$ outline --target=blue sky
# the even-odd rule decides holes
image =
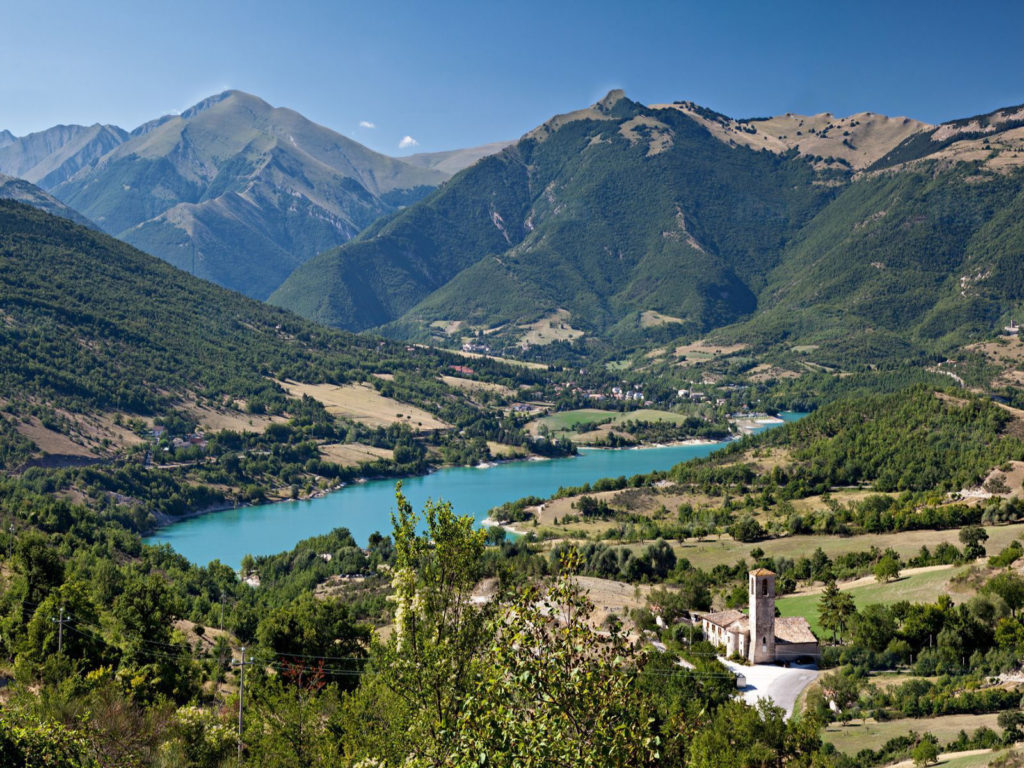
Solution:
[[[7,3],[0,24],[0,126],[20,135],[59,123],[109,122],[130,129],[149,119],[186,108],[202,98],[228,88],[240,89],[287,107],[388,154],[441,150],[517,137],[552,115],[587,105],[615,86],[645,104],[686,98],[737,117],[795,112],[848,114],[866,110],[936,122],[1024,102],[1024,9],[1016,3],[889,2],[603,2],[389,1],[173,2],[51,0]]]

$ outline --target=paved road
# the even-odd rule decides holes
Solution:
[[[800,693],[818,677],[818,669],[793,667],[788,668],[772,665],[758,665],[748,666],[736,664],[720,657],[723,664],[746,677],[747,686],[739,690],[745,701],[754,705],[759,699],[766,698],[786,711],[787,717],[792,715],[794,706]]]

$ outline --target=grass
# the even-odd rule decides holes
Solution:
[[[407,423],[416,431],[448,428],[450,426],[427,411],[382,395],[366,384],[350,384],[343,386],[327,384],[303,384],[290,381],[279,382],[293,398],[308,395],[322,403],[328,412],[371,427],[386,427],[398,422]]]
[[[685,414],[655,409],[641,409],[625,412],[608,411],[592,408],[586,408],[569,411],[557,412],[538,419],[528,426],[535,434],[542,424],[548,427],[554,437],[564,437],[579,438],[575,428],[581,425],[606,425],[610,428],[630,420],[656,422],[667,421],[675,423],[682,423],[689,417]]]
[[[945,768],[985,768],[990,765],[992,761],[1005,754],[1005,750],[996,752],[987,752],[982,754],[968,755],[943,760],[942,758],[935,765]]]
[[[742,558],[751,560],[749,551],[758,546],[770,557],[796,558],[808,556],[819,546],[830,558],[842,553],[867,550],[874,546],[881,550],[891,548],[905,558],[915,556],[923,545],[932,549],[941,542],[952,543],[959,547],[958,529],[911,531],[887,534],[866,534],[851,536],[800,535],[748,544],[737,542],[727,536],[698,542],[692,539],[674,547],[677,556],[686,557],[696,568],[709,569],[720,563],[733,564]],[[997,554],[1012,541],[1024,535],[1024,523],[1004,526],[987,526],[986,530],[990,538],[984,544],[989,555]]]
[[[949,581],[957,574],[965,570],[968,566],[951,567],[915,573],[887,583],[869,583],[842,590],[852,595],[858,609],[874,603],[889,604],[905,600],[912,602],[933,602],[942,594],[949,594],[956,601],[960,602],[970,595],[949,591]],[[805,616],[818,637],[827,637],[818,622],[818,605],[820,594],[815,593],[783,597],[777,600],[776,605],[782,616]]]
[[[969,734],[980,727],[985,726],[1001,732],[997,724],[997,713],[979,715],[950,715],[931,718],[907,718],[878,723],[869,718],[865,723],[857,721],[847,725],[831,724],[824,731],[822,735],[823,740],[834,745],[837,750],[849,754],[855,754],[864,748],[877,749],[890,739],[914,731],[921,734],[932,733],[942,746],[956,738],[960,730],[965,730]]]

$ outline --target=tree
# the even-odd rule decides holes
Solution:
[[[356,623],[352,618],[348,607],[336,598],[319,600],[309,593],[286,606],[275,610],[259,624],[257,637],[261,650],[293,664],[299,663],[311,656],[326,656],[330,662],[331,677],[348,687],[354,687],[357,679],[351,672],[357,670],[366,654],[366,644],[369,639],[369,628]]]
[[[471,686],[473,664],[491,639],[488,623],[498,600],[480,606],[469,598],[481,574],[486,533],[476,529],[472,517],[455,515],[450,503],[428,501],[424,509],[425,533],[416,533],[420,520],[397,485],[396,494],[397,511],[392,517],[394,552],[393,588],[394,630],[385,642],[372,643],[370,659],[358,689],[346,699],[343,726],[355,758],[375,758],[400,766],[408,759],[424,765],[445,765],[455,746],[450,739]]]
[[[279,676],[263,678],[252,687],[251,707],[245,730],[245,744],[253,765],[277,766],[281,768],[327,768],[343,764],[339,750],[340,746],[334,729],[339,705],[338,691],[336,685],[326,685],[322,668],[295,667],[285,669]]]
[[[1011,615],[1016,616],[1017,610],[1024,606],[1024,578],[1019,573],[1012,571],[1008,571],[997,574],[982,587],[982,592],[997,595],[1004,600],[1011,611]]]
[[[962,528],[959,533],[959,540],[964,545],[963,556],[965,560],[973,560],[985,556],[986,552],[982,542],[988,540],[989,536],[983,527],[978,525],[969,525]]]
[[[5,711],[5,716],[0,719],[0,765],[22,768],[98,768],[98,764],[90,754],[87,740],[80,732],[68,729],[59,724],[24,721]]]
[[[874,566],[873,571],[876,581],[881,582],[887,582],[891,580],[899,578],[900,572],[899,560],[891,554],[886,554]]]
[[[892,613],[887,606],[880,604],[872,604],[865,607],[862,611],[858,612],[853,623],[853,631],[856,644],[877,653],[885,651],[889,644],[896,635],[897,625]]]
[[[818,605],[820,622],[823,628],[831,632],[834,644],[842,641],[842,637],[850,623],[851,619],[856,613],[856,607],[852,598],[849,594],[839,590],[834,580],[829,580],[826,584]]]
[[[677,558],[669,544],[662,539],[658,539],[655,543],[650,545],[644,550],[643,557],[649,564],[651,572],[657,579],[664,579],[672,570],[675,567]]]
[[[751,517],[744,517],[729,527],[728,532],[736,541],[743,542],[753,542],[762,540],[765,536],[765,531],[758,521]]]
[[[491,626],[493,641],[475,668],[475,684],[465,703],[452,736],[455,744],[452,765],[476,765],[484,755],[488,765],[656,766],[659,740],[656,732],[653,704],[636,682],[641,669],[635,649],[614,626],[607,637],[591,628],[587,620],[594,608],[565,569],[562,576],[544,592],[527,589]]]
[[[841,715],[848,715],[850,710],[858,703],[861,693],[865,686],[865,679],[850,667],[846,667],[821,678],[821,687],[826,697],[835,703]]]
[[[929,734],[924,737],[915,747],[912,753],[912,757],[915,765],[919,768],[938,762],[939,751],[938,747],[933,737]]]

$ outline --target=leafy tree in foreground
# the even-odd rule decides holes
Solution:
[[[479,606],[469,599],[479,579],[486,533],[475,529],[472,517],[457,517],[449,503],[428,501],[424,510],[426,532],[417,533],[419,519],[399,487],[396,492],[397,512],[393,517],[395,629],[386,642],[373,644],[369,667],[356,692],[347,700],[344,719],[348,742],[355,757],[381,759],[395,766],[411,760],[421,765],[447,765],[454,747],[447,735],[455,730],[460,708],[470,690],[472,663],[489,641],[487,618],[491,606]]]
[[[574,580],[566,573],[543,592],[528,590],[492,624],[493,641],[479,662],[477,681],[462,710],[453,738],[457,744],[453,764],[497,766],[641,766],[658,764],[659,745],[653,705],[638,686],[635,650],[615,627],[606,637],[587,623],[593,607]]]

